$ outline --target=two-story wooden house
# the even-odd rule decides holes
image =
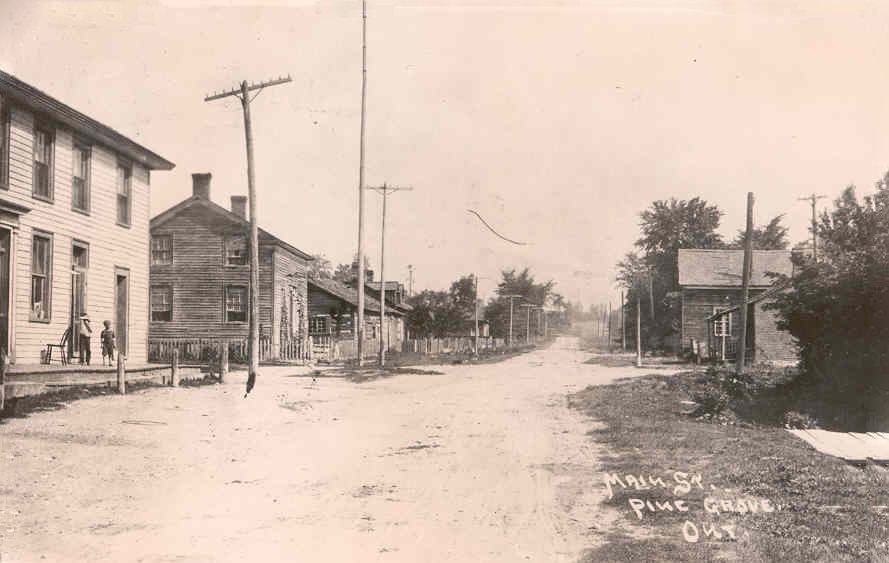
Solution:
[[[94,332],[91,345],[93,355],[100,355],[98,337],[104,320],[110,320],[117,334],[118,349],[132,362],[144,362],[147,356],[150,171],[172,169],[174,165],[141,145],[7,73],[0,71],[0,347],[8,352],[10,361],[21,364],[38,363],[50,342],[58,344],[67,328],[74,326],[73,352],[78,353],[77,318],[84,312],[90,316]]]
[[[165,359],[171,347],[196,344],[202,348],[207,344],[226,340],[234,344],[246,342],[248,331],[249,275],[247,197],[232,196],[230,211],[210,201],[211,174],[193,174],[193,195],[151,219],[150,339],[152,360]],[[305,359],[308,328],[306,270],[312,256],[259,228],[259,314],[261,359]]]

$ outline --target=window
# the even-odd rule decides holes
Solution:
[[[89,148],[82,144],[75,142],[72,153],[73,157],[72,168],[72,208],[76,210],[88,212],[89,210],[90,168],[90,162],[91,152]]]
[[[9,147],[10,125],[10,117],[9,110],[4,100],[0,97],[0,188],[8,189],[9,171]]]
[[[714,320],[713,324],[714,330],[714,336],[720,337],[725,336],[730,337],[732,332],[732,313],[728,313]],[[713,310],[713,315],[726,309],[714,307]]]
[[[118,162],[117,167],[117,220],[118,224],[129,227],[131,223],[131,215],[132,195],[131,182],[132,170],[129,164]]]
[[[237,235],[232,235],[225,238],[225,265],[229,266],[242,265],[247,265],[247,245],[246,237]]]
[[[33,196],[37,198],[52,201],[53,197],[53,154],[54,136],[51,130],[41,125],[37,125],[34,129],[33,187]]]
[[[225,322],[246,322],[247,318],[247,288],[243,286],[225,286]]]
[[[150,295],[151,321],[157,322],[172,321],[172,286],[168,285],[152,285]]]
[[[32,242],[31,273],[31,303],[30,320],[35,321],[48,322],[50,319],[51,303],[50,299],[51,281],[52,239],[50,235],[38,234],[34,233]]]
[[[166,236],[153,236],[151,239],[151,265],[168,265],[172,264],[172,237],[168,235]]]
[[[313,335],[328,334],[328,317],[325,315],[321,315],[317,316],[314,316],[309,319],[309,333]]]

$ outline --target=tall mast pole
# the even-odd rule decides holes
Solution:
[[[361,367],[363,359],[363,344],[365,328],[364,316],[365,308],[365,289],[364,252],[364,208],[365,192],[364,188],[365,156],[365,128],[367,75],[366,60],[366,0],[362,0],[362,78],[361,101],[360,132],[359,169],[358,194],[358,259],[357,285],[358,297],[358,326],[354,335],[357,340],[357,364]]]

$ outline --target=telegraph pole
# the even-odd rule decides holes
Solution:
[[[817,228],[816,205],[817,200],[827,198],[823,195],[817,195],[813,193],[809,196],[800,198],[797,200],[810,202],[812,211],[812,217],[811,221],[812,225],[813,251],[813,261],[817,261]]]
[[[478,313],[479,315],[478,302],[478,277],[477,273],[473,273],[474,280],[475,292],[474,302],[475,330],[475,355],[477,359],[479,352],[479,320]]]
[[[626,337],[625,316],[624,299],[624,295],[623,290],[621,290],[620,297],[621,306],[620,307],[621,317],[620,324],[622,343],[622,351],[626,353]]]
[[[381,253],[380,282],[381,286],[380,295],[381,316],[380,323],[381,329],[379,355],[380,366],[385,366],[385,354],[388,343],[388,330],[386,329],[385,304],[385,237],[387,198],[388,194],[399,191],[412,191],[413,187],[401,187],[389,186],[385,183],[379,187],[367,187],[366,189],[376,191],[383,196],[382,206],[381,247]],[[363,289],[364,283],[364,279],[360,279],[359,284]]]
[[[509,318],[508,341],[508,346],[511,346],[513,343],[513,299],[518,298],[523,296],[516,294],[510,294],[503,296],[509,299]]]
[[[736,374],[741,375],[744,370],[746,355],[746,346],[749,287],[752,265],[752,247],[754,194],[748,191],[747,198],[747,210],[744,255],[744,259],[742,271],[742,294],[740,314],[740,345],[738,349],[736,361]]]
[[[252,131],[250,113],[250,104],[264,88],[291,82],[289,74],[286,78],[280,77],[276,79],[249,85],[246,80],[242,81],[239,88],[207,96],[204,101],[207,102],[235,95],[241,101],[244,118],[246,146],[250,233],[249,234],[250,285],[249,298],[248,353],[248,377],[246,393],[250,392],[255,384],[259,358],[258,310],[259,264],[257,213]],[[248,93],[252,91],[258,91],[251,97]]]
[[[360,128],[359,169],[358,194],[358,279],[357,283],[358,299],[357,307],[358,311],[357,320],[358,326],[354,333],[356,339],[357,363],[359,367],[363,364],[363,344],[365,328],[364,314],[365,310],[365,285],[364,254],[364,207],[365,137],[367,73],[366,58],[366,0],[362,0],[362,77],[361,100]]]
[[[636,296],[636,346],[636,367],[642,368],[641,338],[641,300],[639,291],[637,289]]]
[[[409,287],[408,294],[409,296],[413,296],[413,272],[414,268],[413,265],[408,265],[409,275]]]
[[[530,344],[530,314],[531,308],[535,305],[531,304],[523,304],[520,306],[526,308],[527,313],[526,328],[526,344]]]

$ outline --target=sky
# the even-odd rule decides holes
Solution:
[[[619,302],[614,266],[639,237],[639,213],[657,199],[702,197],[725,212],[720,231],[729,239],[743,226],[747,191],[754,191],[756,224],[783,213],[793,244],[807,238],[811,209],[797,198],[814,193],[829,197],[818,204],[823,209],[851,182],[865,195],[889,166],[889,3],[876,1],[760,0],[368,0],[367,61],[366,184],[414,187],[390,196],[387,209],[386,278],[407,282],[408,265],[414,266],[414,289],[444,289],[462,275],[477,273],[481,296],[491,295],[503,270],[529,268],[538,280],[553,279],[560,294],[585,304]],[[332,263],[349,262],[356,251],[361,88],[361,2],[357,0],[67,0],[55,2],[0,0],[1,68],[139,142],[176,164],[174,171],[152,173],[152,216],[191,195],[191,173],[212,172],[212,200],[228,208],[231,195],[247,195],[243,117],[237,98],[204,103],[207,94],[287,74],[293,82],[267,89],[251,104],[255,152],[259,225],[306,252],[324,254]],[[380,195],[366,192],[366,253],[380,274]],[[474,209],[503,236],[528,244],[516,246],[493,235],[468,209]]]

